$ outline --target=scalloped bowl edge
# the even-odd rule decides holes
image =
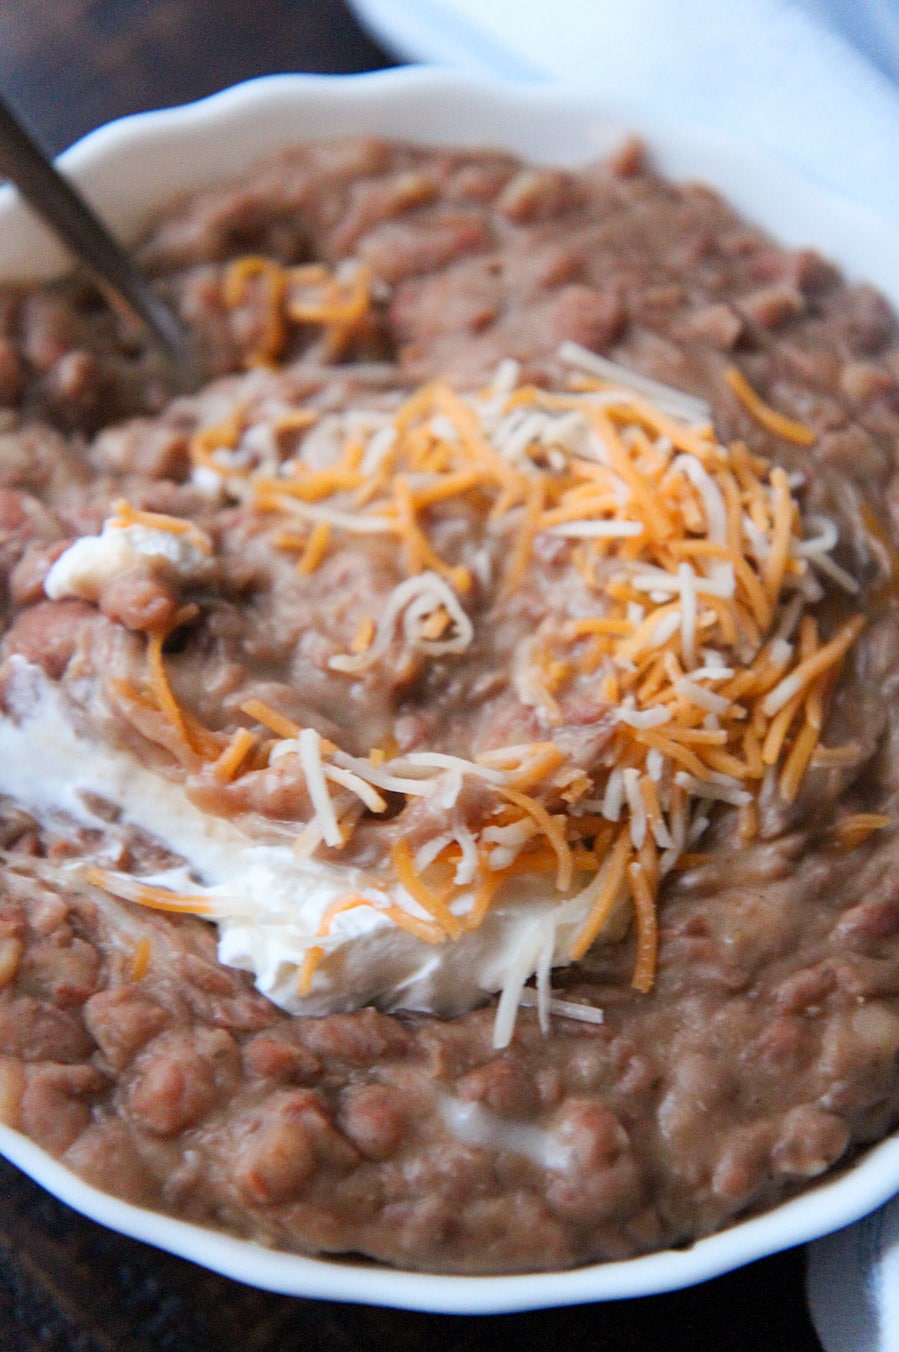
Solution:
[[[870,278],[899,306],[899,229],[856,204],[835,196],[753,146],[699,128],[658,126],[637,107],[623,108],[556,85],[519,85],[418,67],[355,76],[276,75],[256,79],[183,107],[132,115],[94,131],[61,155],[59,163],[124,239],[133,240],[167,199],[237,176],[259,159],[300,140],[365,132],[434,143],[503,147],[538,161],[576,164],[608,153],[630,133],[645,139],[654,164],[669,177],[707,180],[740,211],[788,244],[811,244],[832,257],[851,277]],[[899,1135],[868,1150],[852,1165],[788,1202],[682,1249],[559,1272],[470,1277],[408,1272],[361,1260],[311,1257],[279,1251],[138,1207],[95,1189],[18,1133],[0,1124],[0,1152],[56,1197],[101,1224],[254,1286],[286,1294],[443,1313],[500,1313],[654,1294],[689,1286],[841,1228],[874,1210],[899,1190]],[[66,255],[9,186],[0,188],[0,280],[51,277],[67,266]]]

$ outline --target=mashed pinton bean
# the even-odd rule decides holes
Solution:
[[[210,380],[195,396],[173,396],[154,360],[79,281],[4,294],[0,308],[0,561],[4,585],[1,754],[0,1081],[7,1120],[93,1183],[140,1203],[301,1252],[359,1253],[404,1266],[461,1273],[536,1270],[620,1258],[691,1240],[775,1204],[893,1128],[899,1115],[899,899],[896,894],[897,674],[896,540],[897,328],[885,301],[810,251],[784,250],[744,223],[709,189],[664,183],[633,156],[576,172],[525,166],[507,156],[358,141],[311,146],[170,209],[143,244],[143,259],[189,321]]]

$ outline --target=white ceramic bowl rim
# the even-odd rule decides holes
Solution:
[[[183,193],[235,176],[261,157],[302,140],[367,132],[438,144],[499,145],[541,162],[581,163],[610,152],[632,131],[645,138],[659,171],[674,178],[699,178],[715,185],[735,207],[789,245],[816,244],[853,277],[872,278],[899,308],[899,227],[864,207],[813,183],[769,153],[706,128],[662,123],[636,105],[624,107],[558,84],[522,84],[415,66],[349,76],[276,75],[257,78],[185,106],[127,116],[93,131],[63,153],[58,161],[115,230],[132,240],[164,203]],[[69,265],[65,253],[9,186],[0,187],[0,280],[51,275]]]
[[[633,1259],[564,1271],[479,1277],[410,1272],[363,1261],[307,1257],[279,1251],[137,1207],[90,1186],[20,1134],[0,1124],[0,1152],[55,1197],[104,1226],[257,1288],[288,1295],[449,1314],[497,1314],[653,1295],[688,1287],[819,1237],[854,1222],[889,1200],[899,1186],[899,1137],[893,1137],[873,1148],[852,1169],[771,1211],[678,1250],[667,1250]]]
[[[655,164],[667,175],[705,179],[724,192],[737,208],[789,244],[815,244],[856,277],[871,277],[899,305],[899,233],[885,221],[812,185],[754,147],[698,129],[659,127],[637,109],[614,108],[558,86],[520,86],[430,69],[410,68],[351,77],[275,76],[255,80],[194,104],[126,118],[91,133],[62,156],[60,161],[113,226],[131,240],[165,201],[186,191],[235,176],[263,156],[303,139],[368,132],[434,143],[502,146],[537,160],[576,163],[608,153],[630,131],[645,137]],[[775,1209],[680,1250],[568,1271],[506,1276],[468,1277],[405,1272],[362,1261],[311,1258],[280,1252],[139,1208],[92,1188],[19,1134],[0,1125],[0,1152],[57,1197],[100,1223],[258,1287],[288,1294],[450,1313],[498,1313],[653,1294],[688,1286],[850,1224],[880,1205],[899,1190],[899,1135],[880,1143],[847,1169]],[[0,280],[53,275],[67,264],[64,254],[9,188],[0,188]]]

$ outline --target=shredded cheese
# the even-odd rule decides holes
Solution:
[[[286,267],[270,257],[248,254],[231,261],[223,275],[222,294],[225,305],[231,311],[242,310],[252,291],[262,290],[264,311],[256,342],[245,355],[244,364],[248,367],[273,364],[283,356],[292,333],[302,326],[321,326],[324,336],[326,357],[331,360],[341,355],[357,333],[363,331],[373,303],[372,276],[361,264],[347,262],[333,271],[321,264]]]
[[[844,850],[851,850],[861,845],[874,833],[886,829],[892,824],[890,818],[883,814],[873,813],[856,813],[843,818],[837,822],[833,832],[837,845]]]
[[[332,656],[328,662],[332,670],[357,675],[371,668],[387,651],[394,639],[394,629],[399,621],[404,639],[412,647],[434,655],[463,652],[471,642],[474,630],[470,619],[444,579],[434,572],[429,571],[405,580],[394,588],[379,619],[373,640],[364,650],[349,654]],[[428,623],[432,616],[443,611],[454,632],[445,638],[445,627],[441,627],[437,637],[429,636]]]
[[[147,908],[171,912],[212,916],[216,912],[207,894],[189,894],[176,892],[172,889],[144,882],[130,876],[91,866],[86,872],[86,880],[92,885],[113,895],[136,903]]]
[[[728,386],[742,405],[765,429],[794,443],[803,446],[811,446],[817,438],[815,432],[805,424],[779,412],[761,398],[738,368],[731,366],[725,372],[725,380]]]
[[[123,528],[134,525],[141,525],[153,530],[167,531],[173,534],[185,536],[194,547],[206,555],[211,555],[213,551],[213,544],[208,534],[191,521],[164,513],[152,512],[134,508],[126,499],[118,499],[112,505],[114,514],[107,523],[110,527]]]
[[[577,961],[629,903],[637,933],[633,985],[643,992],[653,985],[658,949],[657,892],[664,875],[702,860],[695,847],[715,810],[737,808],[742,842],[755,835],[758,795],[773,784],[786,803],[795,800],[810,769],[840,760],[820,744],[830,690],[863,624],[856,614],[820,639],[809,611],[827,577],[851,596],[859,584],[829,556],[839,533],[826,517],[803,518],[795,480],[740,443],[719,444],[705,402],[628,371],[571,343],[560,354],[573,371],[568,389],[550,391],[519,383],[517,366],[505,362],[487,389],[462,393],[436,380],[386,409],[320,418],[314,409],[285,410],[282,459],[263,464],[254,450],[254,412],[247,406],[195,435],[191,450],[197,469],[222,469],[223,490],[269,525],[271,548],[295,552],[300,585],[315,586],[314,573],[349,541],[375,535],[393,544],[397,578],[373,613],[355,611],[326,665],[348,690],[411,657],[419,670],[439,659],[448,669],[478,648],[480,618],[527,586],[544,552],[562,551],[588,596],[550,632],[527,635],[508,674],[523,703],[534,706],[544,728],[538,741],[494,748],[471,759],[434,749],[399,755],[390,747],[355,756],[255,698],[243,701],[242,712],[262,727],[210,734],[176,701],[165,670],[162,633],[148,639],[149,690],[190,756],[207,760],[222,783],[295,754],[305,781],[311,816],[296,845],[300,855],[345,849],[363,813],[379,816],[422,799],[443,816],[440,831],[412,845],[401,835],[384,864],[398,899],[382,912],[429,943],[452,941],[479,925],[518,877],[552,878],[559,910],[550,928],[534,929],[511,962],[497,1023],[507,1035],[527,979],[552,964],[564,906],[576,917],[564,957]],[[365,324],[372,293],[364,269],[282,269],[268,260],[244,259],[230,266],[225,303],[240,309],[252,286],[265,295],[269,320],[250,361],[275,361],[290,342],[291,325],[322,325],[333,355]],[[594,764],[579,766],[555,734],[569,689],[595,700],[609,738]],[[810,428],[772,409],[733,367],[724,376],[727,387],[764,429],[804,447],[815,438]],[[308,991],[324,952],[337,908],[307,953],[298,981]],[[869,813],[841,825],[835,839],[847,849],[883,824]],[[190,524],[121,507],[117,519],[180,532]],[[473,524],[497,549],[463,552]],[[537,983],[542,1020],[550,1007],[547,976]],[[465,783],[477,779],[476,809],[466,807]]]

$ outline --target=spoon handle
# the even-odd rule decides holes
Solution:
[[[128,256],[84,200],[70,185],[34,141],[5,102],[0,97],[0,173],[13,181],[23,196],[100,283],[113,291],[131,313],[143,321],[171,360],[180,368],[189,363],[188,343],[180,323],[170,309],[154,292]]]

